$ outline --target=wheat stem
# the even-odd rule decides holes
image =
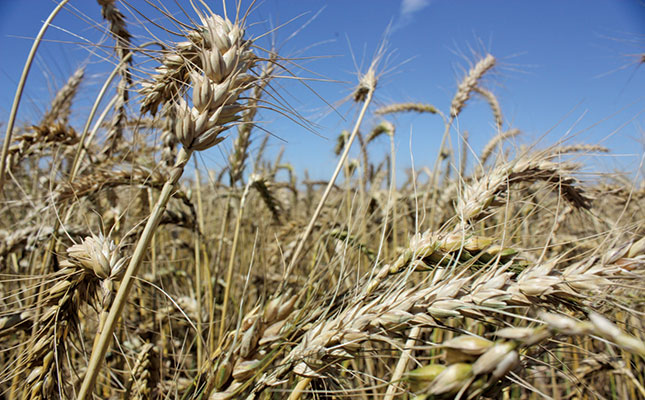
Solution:
[[[421,333],[421,328],[418,326],[414,326],[410,332],[409,337],[405,344],[405,348],[402,352],[391,378],[389,387],[383,400],[393,400],[396,392],[399,388],[397,384],[400,379],[407,368],[411,355],[414,346]]]

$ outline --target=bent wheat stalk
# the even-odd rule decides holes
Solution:
[[[4,177],[7,156],[17,112],[24,87],[34,57],[41,41],[45,33],[51,22],[58,13],[69,0],[62,0],[50,14],[46,21],[43,24],[33,44],[24,67],[13,102],[5,136],[5,140],[3,144],[2,153],[0,157],[0,195],[3,191]]]

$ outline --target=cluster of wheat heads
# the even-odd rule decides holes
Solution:
[[[361,107],[356,119],[338,138],[336,171],[328,181],[313,181],[283,160],[264,157],[268,134],[251,155],[258,109],[271,108],[287,115],[292,111],[272,90],[271,80],[291,70],[294,63],[260,47],[245,32],[245,12],[222,16],[195,7],[190,24],[180,23],[184,39],[153,51],[150,43],[136,43],[117,1],[98,0],[107,35],[113,42],[111,73],[88,114],[70,118],[75,94],[83,89],[84,67],[77,68],[39,120],[16,127],[10,114],[3,158],[2,220],[0,254],[0,398],[13,399],[334,399],[645,398],[643,302],[645,255],[643,189],[615,173],[610,179],[581,182],[575,157],[607,149],[581,144],[563,144],[544,149],[508,147],[508,140],[522,133],[505,122],[499,102],[485,84],[497,61],[490,53],[475,60],[458,86],[447,113],[427,103],[399,103],[373,109],[383,51],[378,54],[349,97]],[[394,146],[396,113],[424,113],[423,118],[442,118],[446,126],[435,166],[409,171],[407,181],[397,184]],[[455,120],[479,97],[490,105],[495,135],[476,158],[450,149],[455,132],[467,149],[467,133],[456,131]],[[234,137],[227,167],[190,179],[180,179],[192,154],[219,144],[227,130]],[[370,147],[387,136],[392,151],[383,160],[370,159]],[[98,106],[107,92],[114,96],[99,114]],[[358,159],[349,158],[353,142],[360,150]],[[156,69],[143,76],[151,55]]]

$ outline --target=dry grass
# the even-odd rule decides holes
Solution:
[[[645,398],[644,328],[645,214],[643,188],[615,175],[586,182],[569,156],[607,151],[600,146],[566,143],[537,151],[505,146],[504,140],[520,134],[518,128],[505,128],[498,98],[480,85],[496,63],[492,54],[474,61],[445,113],[425,103],[400,103],[372,110],[371,100],[378,83],[379,54],[350,94],[361,110],[338,139],[336,171],[329,181],[313,182],[281,160],[262,157],[266,140],[253,158],[250,151],[260,108],[270,108],[298,121],[271,86],[289,63],[273,51],[266,53],[244,34],[244,15],[222,17],[195,9],[194,26],[183,25],[185,39],[152,53],[137,46],[115,1],[100,0],[108,38],[114,39],[115,97],[90,136],[69,114],[85,70],[78,68],[38,122],[14,128],[6,154],[0,238],[0,398],[13,399],[345,399],[434,399]],[[411,171],[409,181],[397,186],[394,141],[396,126],[391,114],[412,111],[444,119],[445,131],[435,168]],[[497,133],[470,164],[463,152],[459,164],[445,147],[457,116],[465,111],[473,93],[482,96],[492,109]],[[208,180],[181,178],[191,155],[220,143],[224,130],[236,131],[228,166],[211,173]],[[385,160],[372,160],[368,146],[383,134],[390,139],[391,151]],[[134,76],[151,67],[143,60],[157,53],[156,68],[143,78]],[[357,137],[361,159],[348,160],[349,149]],[[344,185],[335,184],[341,169],[345,174]],[[373,128],[364,138],[358,130]],[[467,132],[457,132],[467,145]],[[135,87],[142,96],[130,96]]]

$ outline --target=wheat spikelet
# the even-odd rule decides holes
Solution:
[[[496,62],[495,58],[491,54],[487,54],[484,58],[478,61],[476,65],[472,67],[459,85],[456,93],[451,103],[450,112],[450,116],[454,118],[459,115],[465,104],[470,98],[472,92],[476,87],[486,72],[493,68]]]
[[[407,103],[399,103],[393,104],[379,108],[375,112],[375,114],[380,115],[384,115],[394,113],[408,112],[427,113],[436,114],[438,111],[433,105],[421,103],[414,103],[411,102]]]
[[[342,130],[338,136],[333,150],[335,155],[339,156],[342,152],[348,139],[350,132],[346,130]]]
[[[119,249],[110,241],[102,236],[86,237],[80,244],[74,245],[67,249],[68,259],[61,263],[62,269],[54,274],[52,286],[47,289],[41,303],[35,305],[43,310],[35,324],[37,329],[33,339],[33,343],[22,356],[17,374],[27,376],[23,393],[31,399],[46,399],[53,398],[66,391],[61,370],[70,335],[78,331],[78,315],[80,306],[84,303],[91,302],[97,295],[102,305],[111,300],[113,281],[119,279],[126,261],[119,253]]]
[[[115,5],[116,0],[96,0],[101,7],[101,12],[104,19],[109,22],[110,26],[109,28],[111,35],[116,39],[116,50],[120,60],[124,60],[130,51],[131,39],[131,35],[128,31],[124,16]]]
[[[232,399],[239,395],[239,391],[245,383],[252,380],[254,375],[258,373],[267,366],[267,362],[270,358],[266,354],[268,349],[285,339],[294,328],[287,323],[293,315],[298,296],[287,293],[277,296],[265,303],[264,307],[256,306],[244,315],[240,317],[238,329],[228,332],[220,349],[206,367],[206,371],[200,379],[204,379],[206,383],[201,388],[195,384],[193,396],[198,395],[214,399]]]
[[[314,379],[327,377],[333,373],[333,364],[356,357],[367,342],[389,340],[384,336],[416,326],[435,325],[437,320],[469,318],[481,318],[520,304],[544,307],[554,303],[548,298],[575,298],[577,302],[591,304],[585,293],[601,293],[612,284],[609,279],[630,278],[628,271],[621,266],[632,248],[634,254],[642,254],[644,245],[634,243],[612,258],[601,261],[597,256],[583,260],[564,269],[561,275],[557,269],[561,259],[524,267],[520,275],[493,268],[476,278],[462,274],[462,278],[456,278],[449,268],[435,268],[426,285],[405,288],[395,283],[371,292],[367,297],[357,296],[332,317],[309,326],[297,344],[275,370],[264,374],[255,385],[254,393],[258,393],[268,386],[272,386],[290,373]],[[442,366],[429,378],[417,372],[415,379],[433,383],[424,389],[433,394],[453,393],[469,385],[468,378],[491,374],[499,380],[522,361],[515,349],[519,346],[530,347],[554,335],[587,335],[591,333],[600,333],[617,345],[636,354],[645,353],[645,344],[597,316],[591,316],[593,325],[586,322],[567,322],[561,317],[545,318],[547,328],[521,329],[509,328],[498,332],[498,336],[515,340],[495,343],[471,336],[455,338],[440,345],[451,352],[448,362],[459,367]],[[490,252],[491,257],[501,249],[493,250],[490,239],[473,237],[464,239],[460,234],[437,235],[428,232],[410,244],[409,255],[402,255],[403,265],[384,266],[393,277],[402,269],[426,271],[431,260],[444,259],[450,254],[456,258],[479,251]],[[459,379],[451,375],[456,372],[447,368],[460,368]],[[514,263],[519,261],[512,253],[505,252]],[[474,259],[462,258],[466,268]]]
[[[370,67],[366,73],[360,74],[359,79],[359,84],[355,88],[352,94],[354,101],[358,103],[367,101],[368,94],[374,91],[377,85],[378,80],[376,74],[375,68]]]
[[[255,56],[249,48],[250,42],[243,40],[244,32],[241,28],[218,16],[214,15],[208,18],[202,18],[202,23],[208,27],[210,43],[219,47],[204,48],[200,54],[203,73],[195,70],[189,72],[190,80],[193,88],[192,107],[181,96],[173,102],[173,121],[178,139],[186,149],[201,151],[213,146],[224,139],[218,136],[229,127],[224,125],[237,120],[239,112],[246,109],[236,101],[242,92],[252,87],[256,79],[245,72],[253,65]]]
[[[17,374],[26,377],[22,390],[25,397],[31,399],[47,399],[55,397],[57,393],[66,389],[61,386],[65,383],[57,378],[62,374],[59,370],[67,348],[68,339],[71,333],[78,330],[78,322],[77,318],[79,303],[77,293],[85,292],[81,286],[88,283],[84,278],[84,271],[73,268],[66,268],[55,274],[55,284],[48,288],[42,303],[37,306],[43,309],[38,321],[39,328],[33,337],[33,343],[28,350],[22,355]]]
[[[272,183],[265,178],[254,173],[249,179],[251,183],[251,187],[258,191],[263,201],[271,213],[275,222],[279,224],[281,223],[282,206],[272,190]]]
[[[365,140],[366,144],[368,144],[377,138],[382,134],[393,135],[395,131],[394,125],[388,121],[384,120],[374,127],[367,136]]]
[[[498,100],[496,96],[491,92],[478,86],[472,89],[486,100],[490,107],[494,117],[497,130],[501,131],[503,124],[503,118],[500,105]]]
[[[195,118],[206,111],[214,112],[218,110],[217,120],[229,122],[241,108],[235,102],[241,91],[251,87],[249,83],[254,80],[245,71],[254,63],[254,55],[249,49],[251,42],[244,39],[244,29],[215,14],[208,17],[200,16],[202,25],[199,29],[187,32],[188,41],[176,44],[172,52],[165,53],[161,60],[162,66],[158,67],[151,80],[143,83],[140,91],[143,96],[141,113],[149,112],[154,115],[161,104],[172,102],[175,114],[180,121],[185,117],[195,114],[191,119]],[[194,110],[179,96],[189,84],[194,88],[193,96]],[[200,129],[212,130],[216,122],[212,121],[214,115],[210,115],[207,121],[200,121]],[[184,132],[185,128],[190,129],[190,123],[187,119],[177,128],[179,132]]]
[[[161,159],[162,163],[166,169],[170,170],[173,166],[175,162],[177,154],[177,146],[179,142],[177,138],[174,134],[171,127],[165,127],[162,131],[161,138],[162,144]]]
[[[180,94],[185,85],[189,83],[187,79],[190,66],[199,63],[200,47],[205,40],[203,36],[194,30],[187,33],[188,41],[177,43],[173,51],[164,52],[160,61],[162,65],[155,69],[155,73],[151,76],[151,80],[142,82],[140,92],[144,97],[141,103],[141,114],[149,112],[154,116],[157,112],[160,105],[170,101]]]

